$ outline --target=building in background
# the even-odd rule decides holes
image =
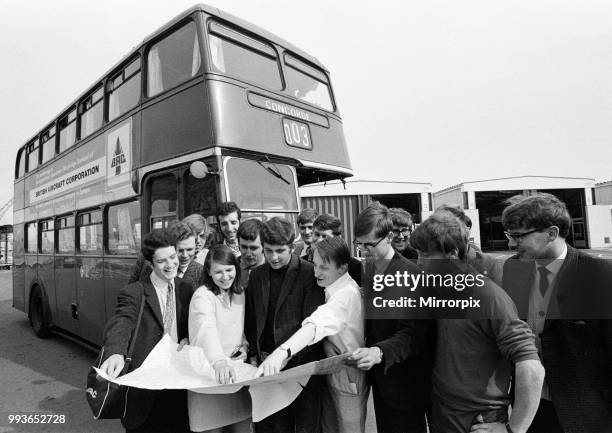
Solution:
[[[410,212],[413,216],[413,220],[418,223],[424,219],[431,213],[432,207],[431,183],[415,182],[395,182],[368,180],[350,180],[344,181],[333,181],[300,187],[300,195],[302,208],[314,208],[320,213],[334,214],[343,222],[343,235],[349,246],[353,240],[353,228],[355,220],[358,214],[373,201],[378,201],[389,207],[400,207]]]
[[[444,204],[461,206],[473,222],[471,235],[475,243],[480,245],[483,250],[505,250],[508,244],[501,221],[501,216],[507,199],[517,194],[532,194],[536,192],[546,192],[554,195],[566,203],[572,219],[572,227],[567,242],[577,248],[600,248],[609,247],[612,234],[612,221],[610,217],[610,206],[600,204],[595,198],[595,179],[585,178],[535,176],[522,176],[505,178],[466,182],[437,191],[433,195],[434,207]],[[612,181],[611,183],[609,194],[612,198]]]

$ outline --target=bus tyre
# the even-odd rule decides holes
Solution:
[[[41,287],[35,286],[32,292],[30,302],[30,322],[36,336],[40,338],[47,338],[50,336],[50,332],[46,318],[46,303]]]

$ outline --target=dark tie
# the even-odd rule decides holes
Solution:
[[[168,284],[168,288],[166,301],[166,305],[164,317],[164,333],[171,335],[171,330],[174,318],[174,302],[173,289],[172,284]]]
[[[545,295],[549,287],[548,275],[550,272],[546,267],[542,266],[538,268],[539,275],[540,273],[539,289],[542,296],[543,297],[545,297]]]

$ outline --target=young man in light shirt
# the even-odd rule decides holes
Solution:
[[[303,321],[301,328],[269,355],[259,367],[259,374],[270,375],[278,373],[289,357],[306,347],[328,337],[323,346],[328,357],[343,353],[351,352],[365,345],[363,304],[359,287],[348,273],[348,264],[351,257],[348,245],[339,237],[331,237],[314,244],[313,260],[315,277],[319,286],[325,288],[325,303]],[[322,433],[348,433],[365,431],[366,405],[369,392],[365,372],[354,367],[346,365],[341,371],[327,376],[328,387],[323,397],[322,424]]]
[[[225,244],[233,250],[236,257],[240,257],[240,252],[237,234],[240,225],[241,215],[241,210],[235,202],[230,201],[221,203],[221,204],[217,210],[216,216],[219,228],[223,236]]]

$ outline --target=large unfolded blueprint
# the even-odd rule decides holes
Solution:
[[[195,392],[211,394],[236,392],[244,386],[248,386],[252,401],[253,419],[256,422],[280,410],[290,404],[298,395],[309,379],[311,375],[330,374],[341,368],[348,354],[337,356],[306,364],[281,372],[277,375],[255,378],[257,368],[241,361],[230,361],[235,370],[237,378],[234,384],[221,385],[216,382],[213,370],[200,347],[184,346],[181,351],[177,351],[178,345],[166,334],[150,353],[140,367],[129,373],[112,380],[112,382],[132,387],[157,390],[166,389],[187,389]],[[95,369],[103,379],[109,380],[105,372]]]

